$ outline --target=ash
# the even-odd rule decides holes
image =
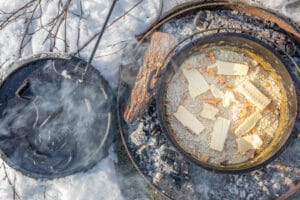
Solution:
[[[147,112],[143,116],[143,117],[136,122],[137,129],[132,132],[129,139],[130,144],[129,147],[131,151],[135,152],[135,158],[138,162],[143,174],[145,174],[151,181],[154,185],[159,186],[163,193],[172,194],[172,198],[177,198],[181,199],[187,197],[191,198],[194,192],[189,176],[189,165],[180,154],[169,142],[161,130],[157,116],[155,104],[153,102],[149,107]]]
[[[169,33],[181,40],[197,32],[211,29],[220,28],[231,28],[218,31],[221,32],[244,32],[262,40],[264,42],[268,44],[277,50],[285,51],[289,54],[295,54],[296,47],[290,37],[283,33],[277,25],[271,22],[261,20],[236,11],[224,10],[210,11],[212,10],[200,10],[200,11],[171,21],[163,25],[161,31]],[[202,34],[208,35],[214,31],[209,31]],[[234,29],[236,30],[229,30]]]
[[[191,163],[184,159],[178,151],[170,144],[165,136],[161,131],[156,112],[155,104],[151,103],[147,112],[131,127],[138,127],[129,135],[129,147],[140,169],[149,181],[165,194],[174,199],[245,199],[249,200],[254,199],[271,199],[276,197],[288,190],[291,185],[296,184],[300,177],[300,158],[292,155],[299,155],[300,151],[300,140],[294,139],[284,153],[276,160],[262,169],[239,175],[218,174],[214,172],[208,171]]]
[[[167,196],[174,199],[273,199],[283,194],[291,187],[299,182],[300,176],[300,140],[296,138],[296,132],[298,134],[300,126],[298,117],[293,133],[288,145],[283,153],[274,161],[259,170],[237,175],[220,174],[206,170],[186,160],[168,141],[161,129],[157,117],[155,105],[153,102],[142,116],[142,117],[131,124],[126,124],[129,126],[128,143],[129,150],[137,166],[148,180]],[[197,32],[215,28],[233,28],[237,30],[222,29],[218,32],[242,32],[253,36],[265,42],[275,49],[282,57],[295,83],[297,93],[300,94],[299,81],[299,77],[295,65],[289,56],[300,65],[300,49],[288,35],[275,24],[252,17],[236,11],[224,10],[200,10],[177,17],[162,25],[159,31],[166,32],[177,38],[179,41],[184,39]],[[210,34],[218,31],[209,31],[203,34]]]

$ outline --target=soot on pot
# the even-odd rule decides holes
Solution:
[[[0,88],[0,149],[5,161],[13,167],[30,176],[51,178],[63,176],[87,169],[95,164],[105,155],[108,135],[111,131],[111,123],[112,113],[111,113],[113,98],[111,94],[107,89],[106,83],[102,78],[98,71],[91,67],[87,71],[83,77],[85,64],[77,59],[52,59],[48,58],[34,61],[21,67],[7,77]]]

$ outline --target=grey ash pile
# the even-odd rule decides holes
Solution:
[[[285,51],[290,54],[296,54],[296,46],[289,36],[282,32],[278,26],[272,22],[268,21],[264,21],[260,19],[241,13],[237,11],[225,10],[218,10],[214,11],[208,10],[201,10],[198,12],[192,13],[174,20],[170,21],[162,26],[161,31],[169,33],[175,36],[180,39],[182,39],[197,32],[207,30],[220,28],[219,32],[245,32],[255,37],[260,39],[273,47],[277,50],[279,50],[278,48]],[[210,34],[216,31],[209,31],[202,34]]]
[[[153,185],[167,196],[176,199],[273,199],[283,194],[300,181],[300,140],[296,136],[299,131],[300,126],[298,117],[296,124],[296,129],[293,133],[290,143],[283,153],[274,161],[263,168],[252,172],[236,175],[219,174],[206,170],[187,161],[168,141],[164,134],[161,130],[155,109],[155,104],[151,104],[141,118],[136,119],[134,123],[127,124],[129,128],[127,137],[129,150],[137,166],[143,174]],[[159,31],[168,33],[180,40],[200,31],[216,28],[232,28],[237,30],[227,29],[222,29],[218,32],[245,32],[260,39],[275,48],[283,57],[288,65],[293,62],[289,59],[287,55],[291,56],[300,65],[300,50],[296,43],[275,24],[268,21],[264,21],[259,19],[236,11],[224,10],[198,10],[178,17],[162,25]],[[294,77],[298,78],[300,76],[295,71],[290,71]],[[297,89],[299,95],[299,82],[295,82]],[[300,195],[299,192],[294,195],[295,200]],[[217,31],[209,31],[204,34],[214,33]]]
[[[135,158],[142,173],[156,186],[164,193],[175,199],[233,199],[271,199],[276,197],[288,190],[290,186],[297,183],[300,177],[300,158],[292,155],[299,155],[300,151],[300,140],[295,138],[285,152],[276,160],[263,169],[239,175],[234,175],[218,174],[201,168],[185,160],[180,154],[167,140],[165,136],[161,131],[155,110],[155,104],[150,104],[149,109],[137,123],[138,128],[131,133],[130,138],[130,143],[129,147]]]
[[[154,185],[159,185],[162,191],[166,190],[167,194],[172,194],[172,197],[177,198],[182,197],[180,198],[188,197],[193,194],[193,188],[189,176],[189,165],[168,141],[163,133],[162,133],[157,116],[155,105],[153,102],[149,107],[147,112],[144,114],[142,118],[137,121],[137,129],[132,132],[129,138],[130,143],[129,147],[131,151],[135,152],[134,157],[138,162],[143,174],[150,178]]]

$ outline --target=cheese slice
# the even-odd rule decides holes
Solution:
[[[196,134],[200,134],[204,129],[204,127],[202,123],[190,112],[184,107],[183,106],[179,106],[177,111],[174,114],[174,115],[179,122],[184,126],[189,129]]]
[[[223,99],[224,95],[224,94],[216,85],[212,84],[211,83],[210,88],[211,92],[214,97],[219,99]]]
[[[217,67],[217,73],[221,75],[238,75],[242,76],[243,75],[247,75],[249,67],[248,65],[236,63],[228,62],[218,60],[216,61]]]
[[[207,69],[207,70],[216,68],[217,67],[217,63],[215,63],[213,64],[208,66]]]
[[[250,81],[246,80],[239,86],[237,90],[242,94],[246,97],[245,98],[261,110],[263,110],[270,104],[271,100],[267,97],[258,89],[253,85]]]
[[[223,106],[225,107],[229,107],[232,103],[236,103],[237,101],[234,95],[231,91],[226,91],[224,95],[223,102]]]
[[[182,71],[189,84],[188,89],[189,87],[189,92],[192,98],[194,98],[209,90],[209,86],[205,79],[204,78],[200,73],[199,71],[194,68],[192,69],[188,69],[182,68]]]
[[[216,119],[215,116],[219,111],[220,110],[215,107],[207,103],[204,103],[203,105],[203,109],[201,113],[200,114],[201,117],[208,119],[214,120]]]
[[[213,131],[211,136],[211,140],[210,147],[211,148],[218,151],[222,151],[224,147],[225,141],[227,137],[228,132],[230,124],[230,120],[220,117],[218,117],[214,124]]]
[[[259,149],[263,144],[263,142],[261,138],[256,134],[251,134],[253,135],[249,135],[242,137],[236,139],[236,142],[238,146],[238,150],[239,152],[244,154],[245,153],[249,150],[255,149]]]
[[[239,136],[240,135],[244,135],[248,133],[257,123],[262,117],[261,113],[259,112],[261,111],[255,111],[254,113],[249,116],[249,117],[245,119],[245,121],[241,124],[239,126],[235,131],[235,134]]]

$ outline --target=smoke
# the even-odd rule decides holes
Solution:
[[[111,123],[111,108],[110,106],[113,102],[112,95],[106,93],[105,84],[99,75],[93,68],[89,68],[87,73],[83,76],[84,69],[82,65],[72,66],[73,65],[65,62],[48,61],[41,64],[23,83],[15,96],[11,95],[8,87],[5,83],[1,89],[2,94],[8,93],[7,105],[3,111],[0,124],[0,147],[13,164],[30,172],[50,175],[58,173],[66,173],[83,169],[96,162],[103,157],[101,149],[106,141],[109,131],[108,127]]]

